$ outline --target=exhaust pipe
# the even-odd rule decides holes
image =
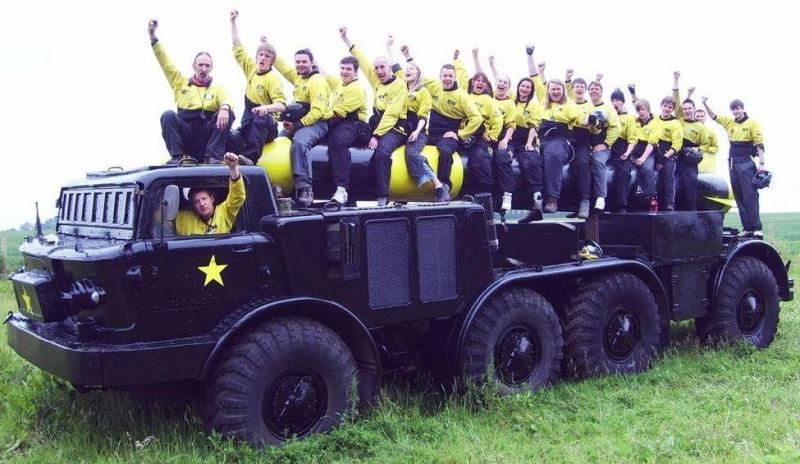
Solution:
[[[485,211],[488,242],[491,251],[496,253],[499,249],[499,242],[495,226],[492,194],[488,193],[480,193],[474,195],[475,202],[483,207]]]

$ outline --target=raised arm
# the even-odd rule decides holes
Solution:
[[[468,84],[469,79],[468,72],[465,65],[462,60],[458,58],[459,51],[456,49],[454,53],[453,65],[455,69],[456,79],[458,83],[458,86],[464,89],[469,93]]]
[[[672,91],[673,89],[673,97],[675,100],[675,108],[674,112],[677,118],[683,118],[684,116],[682,108],[682,101],[680,95],[679,87],[679,83],[680,71],[674,71],[673,76],[674,77]]]
[[[233,9],[230,12],[231,34],[232,39],[232,43],[234,47],[242,45],[239,36],[238,29],[236,21],[239,14],[237,10]]]
[[[528,67],[528,75],[532,77],[533,76],[539,74],[538,69],[535,63],[533,56],[534,50],[534,46],[531,44],[526,44],[527,65]]]
[[[700,98],[709,117],[710,117],[715,120],[716,120],[717,116],[715,112],[710,108],[707,102],[708,98],[704,96]]]
[[[634,105],[639,99],[636,93],[635,85],[636,84],[632,83],[627,85],[628,89],[631,96],[632,102]]]
[[[377,88],[380,84],[380,81],[375,72],[373,63],[361,50],[356,47],[349,38],[347,31],[347,27],[341,26],[339,29],[339,33],[342,40],[347,47],[349,51],[359,62],[360,70],[364,73],[373,89]]]
[[[488,58],[489,65],[493,76],[494,80],[497,81],[499,74],[495,62],[495,57],[491,54]]]
[[[173,91],[178,91],[186,81],[186,79],[174,64],[167,54],[163,45],[156,36],[156,30],[159,22],[155,19],[150,19],[148,25],[148,29],[151,45],[157,60],[162,69],[169,84]]]
[[[480,63],[479,54],[479,50],[477,47],[472,49],[472,55],[475,69],[476,73],[480,72],[485,74],[485,73]]]

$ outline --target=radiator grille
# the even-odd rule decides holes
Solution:
[[[63,190],[60,200],[60,208],[58,218],[58,232],[94,237],[103,237],[128,239],[132,237],[136,208],[136,198],[135,187],[131,186],[121,187],[117,186],[112,188]]]
[[[399,219],[375,220],[366,222],[366,241],[369,299],[369,306],[373,309],[385,308],[410,305],[409,251],[410,247],[409,228],[409,221],[403,217]]]

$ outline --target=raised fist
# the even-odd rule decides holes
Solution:
[[[234,9],[233,8],[230,12],[230,19],[231,21],[235,21],[238,17],[239,13],[238,10]]]

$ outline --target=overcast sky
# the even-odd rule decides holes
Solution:
[[[347,24],[352,40],[372,56],[383,54],[386,33],[394,34],[397,45],[407,43],[423,69],[433,76],[457,46],[472,69],[470,49],[478,45],[484,58],[493,53],[500,68],[516,80],[526,73],[524,43],[534,42],[537,61],[546,61],[548,76],[562,78],[567,66],[588,79],[602,71],[606,90],[635,81],[639,95],[656,103],[671,91],[673,70],[682,71],[682,89],[695,85],[718,113],[727,114],[731,98],[743,99],[749,115],[761,123],[765,136],[768,169],[774,171],[773,185],[761,195],[762,211],[800,211],[800,192],[797,129],[792,90],[798,75],[796,14],[772,2],[706,2],[678,0],[667,2],[610,1],[528,2],[523,6],[513,2],[456,2],[408,1],[388,3],[355,1],[311,2],[153,1],[125,2],[3,2],[0,35],[0,84],[5,94],[0,118],[4,167],[0,173],[0,230],[34,220],[34,201],[39,201],[43,217],[53,216],[60,185],[92,171],[114,166],[132,167],[165,162],[167,155],[160,133],[159,114],[174,106],[171,92],[151,50],[146,30],[149,17],[160,19],[159,35],[169,54],[186,75],[190,75],[192,58],[199,49],[209,51],[214,58],[213,78],[232,94],[240,117],[245,81],[232,56],[228,12],[232,7],[240,10],[239,29],[245,47],[254,52],[259,36],[265,33],[287,59],[297,49],[310,46],[323,66],[334,73],[346,51],[338,36],[337,25]],[[721,143],[718,170],[726,176],[727,136],[712,121]]]

